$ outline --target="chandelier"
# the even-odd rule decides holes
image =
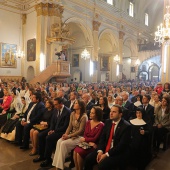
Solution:
[[[159,27],[158,25],[158,29],[155,33],[155,37],[154,41],[159,43],[159,46],[164,43],[167,45],[170,45],[170,15],[169,11],[170,13],[169,9],[170,11],[170,6],[166,6],[166,13],[164,15],[164,19],[163,24],[161,23]]]
[[[113,58],[116,63],[119,63],[120,61],[120,57],[117,55]]]
[[[90,58],[90,55],[89,50],[88,52],[86,48],[82,51],[81,56],[81,58],[85,60]]]

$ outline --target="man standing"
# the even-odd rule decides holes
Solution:
[[[126,168],[126,163],[128,155],[129,151],[128,153],[130,139],[131,127],[129,123],[121,118],[122,116],[122,110],[121,106],[117,105],[113,105],[110,112],[110,120],[107,120],[104,127],[103,132],[100,138],[99,144],[97,149],[87,156],[85,160],[85,170],[93,170],[93,166],[98,163],[98,169],[101,170],[106,169],[104,170],[109,170],[118,167],[123,170]]]
[[[78,95],[77,92],[73,91],[75,92],[71,92],[69,98],[69,100],[65,102],[65,104],[64,105],[69,108],[72,110],[70,111],[73,111],[73,107]]]
[[[52,153],[56,146],[57,141],[60,139],[65,132],[67,128],[69,123],[71,110],[65,106],[64,107],[62,98],[55,98],[54,101],[54,105],[57,110],[54,111],[57,112],[53,114],[52,120],[51,124],[50,129],[46,130],[41,133],[38,134],[39,144],[38,143],[39,149],[39,157],[33,159],[33,162],[39,162],[43,160],[45,160],[39,165],[42,167],[44,167],[51,166],[52,162],[51,155],[52,157]]]
[[[33,125],[38,124],[44,111],[45,107],[42,101],[41,100],[41,94],[39,93],[34,93],[32,97],[32,102],[30,103],[28,108],[25,114],[24,113],[24,117],[21,122],[19,121],[16,126],[16,129],[15,142],[19,144],[20,145],[20,149],[29,149],[29,145],[30,131],[32,129]],[[23,137],[23,142],[22,139],[22,135]]]
[[[82,95],[82,100],[85,102],[86,106],[86,112],[89,119],[90,116],[90,112],[92,108],[94,105],[90,100],[90,95],[87,93],[86,93]]]

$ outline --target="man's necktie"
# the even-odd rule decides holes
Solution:
[[[112,138],[114,135],[114,128],[116,124],[114,123],[113,122],[112,127],[110,133],[110,134],[107,145],[105,151],[105,153],[109,151],[111,146]]]

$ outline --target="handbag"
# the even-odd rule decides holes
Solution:
[[[78,144],[78,146],[84,149],[88,149],[92,147],[86,142],[82,142]]]
[[[42,124],[36,124],[38,125],[33,125],[34,128],[41,131],[42,130],[44,130],[48,128],[48,126],[40,125]]]

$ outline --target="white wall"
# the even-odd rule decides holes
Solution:
[[[27,76],[27,71],[29,66],[32,66],[35,70],[36,63],[35,61],[31,61],[27,62],[27,41],[30,39],[36,38],[37,24],[37,20],[36,11],[33,12],[28,14],[27,15],[26,26],[25,37],[25,41],[24,43],[26,48],[25,49],[26,53],[25,58],[25,65],[24,74],[26,78]]]
[[[21,37],[20,27],[21,19],[21,15],[20,15],[16,13],[11,12],[0,9],[0,42],[11,44],[17,44],[15,45],[19,46],[19,37]],[[0,75],[3,76],[21,76],[21,63],[19,59],[17,61],[17,67],[15,68],[4,68],[0,67]]]

